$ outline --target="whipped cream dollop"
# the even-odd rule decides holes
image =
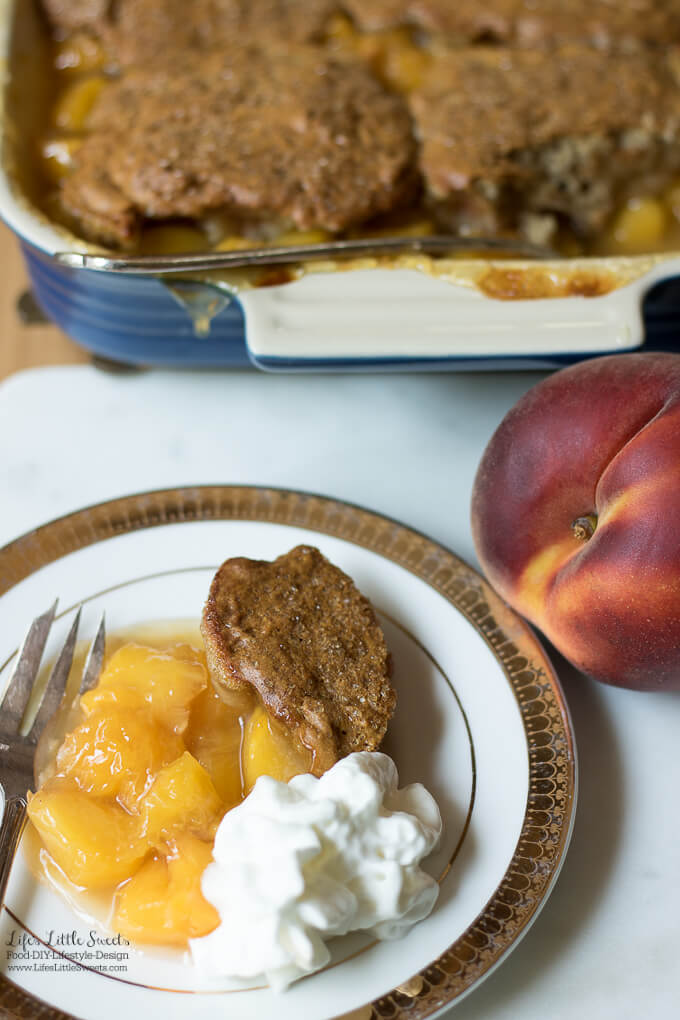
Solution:
[[[283,989],[293,981],[326,965],[331,958],[325,940],[356,930],[365,930],[381,940],[398,938],[431,912],[438,894],[438,883],[418,865],[435,847],[441,834],[441,817],[435,800],[420,783],[399,790],[396,765],[387,755],[377,752],[357,752],[339,761],[320,778],[302,774],[285,783],[262,775],[247,799],[226,814],[217,831],[211,863],[202,875],[202,894],[216,909],[222,922],[206,937],[189,940],[194,963],[205,977],[265,978],[275,989]]]

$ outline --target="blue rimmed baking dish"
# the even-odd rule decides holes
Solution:
[[[0,214],[19,238],[36,298],[51,319],[84,347],[101,356],[128,363],[196,367],[257,367],[273,370],[443,370],[551,367],[576,359],[648,346],[675,347],[675,307],[680,334],[680,306],[666,296],[664,305],[648,303],[647,336],[642,311],[644,299],[658,282],[680,275],[680,253],[622,258],[561,259],[540,263],[487,259],[438,259],[417,255],[307,265],[290,283],[240,289],[226,279],[173,280],[170,285],[154,277],[134,277],[60,265],[52,258],[56,252],[95,250],[51,221],[31,203],[19,169],[26,161],[36,97],[31,92],[40,76],[41,49],[36,34],[33,0],[0,0],[0,49],[5,55],[0,120]],[[502,300],[484,284],[492,274],[513,280],[512,293],[536,293],[553,291],[570,295]]]

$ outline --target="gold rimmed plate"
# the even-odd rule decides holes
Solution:
[[[74,906],[37,876],[29,839],[17,859],[0,925],[3,947],[0,1007],[8,1016],[85,1017],[95,1020],[147,1013],[194,1020],[219,1013],[228,1020],[325,1020],[350,1014],[356,1020],[434,1017],[472,990],[509,952],[527,930],[549,894],[566,853],[575,807],[576,771],[574,743],[564,699],[552,667],[531,631],[494,594],[481,577],[451,552],[405,526],[367,510],[316,495],[256,487],[208,486],[138,494],[87,508],[39,528],[0,550],[0,686],[7,684],[20,638],[32,616],[59,594],[63,629],[78,604],[84,604],[82,633],[93,631],[103,608],[110,632],[152,624],[170,629],[198,620],[213,570],[227,557],[238,555],[270,559],[300,543],[314,544],[351,576],[376,606],[393,656],[399,703],[384,748],[397,762],[401,783],[422,781],[439,800],[445,837],[426,867],[440,882],[440,896],[433,913],[404,939],[378,944],[358,934],[333,941],[331,966],[280,994],[239,982],[200,983],[186,954],[111,945],[96,913]]]

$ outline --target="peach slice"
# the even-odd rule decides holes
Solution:
[[[127,809],[133,809],[135,803],[150,787],[157,772],[165,765],[179,757],[184,751],[183,741],[176,733],[158,725],[150,711],[143,708],[131,713],[112,706],[106,714],[94,713],[66,736],[57,754],[56,761],[57,772],[84,792],[100,796],[117,798]]]
[[[217,926],[220,918],[214,907],[203,898],[200,885],[201,875],[213,857],[211,845],[190,835],[184,835],[173,841],[171,855],[166,859],[148,860],[118,894],[112,926],[125,937],[138,942],[183,946],[189,938],[205,936]]]
[[[311,753],[295,747],[291,736],[287,735],[281,726],[271,719],[262,707],[258,706],[248,720],[245,728],[242,757],[245,792],[249,793],[260,776],[266,775],[283,782],[287,782],[296,775],[310,771],[311,763]]]
[[[128,710],[147,707],[161,724],[177,733],[182,733],[188,723],[190,702],[208,685],[207,671],[200,659],[200,653],[186,646],[164,652],[129,643],[117,650],[108,662],[96,687],[81,698],[81,706],[87,715],[99,709],[110,711],[113,706]]]
[[[200,694],[192,704],[189,725],[183,737],[188,750],[208,772],[225,807],[229,809],[241,801],[243,794],[241,763],[242,724],[239,710],[227,704],[210,686]]]
[[[139,820],[114,803],[103,801],[79,791],[64,790],[53,786],[58,780],[49,782],[29,799],[28,814],[50,855],[68,878],[77,885],[93,889],[114,886],[134,873],[147,853],[147,843],[141,836]]]
[[[143,830],[150,845],[163,847],[181,831],[186,830],[206,840],[213,840],[216,828],[224,813],[224,806],[207,771],[190,753],[185,751],[177,760],[161,769],[148,793],[139,801]]]

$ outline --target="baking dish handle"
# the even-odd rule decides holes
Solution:
[[[270,370],[385,369],[544,368],[587,357],[641,348],[645,334],[641,303],[653,284],[680,273],[680,258],[665,260],[629,284],[601,296],[504,301],[488,297],[475,287],[455,284],[412,270],[368,269],[312,274],[285,285],[246,291],[238,297],[244,309],[249,357],[259,367]]]

